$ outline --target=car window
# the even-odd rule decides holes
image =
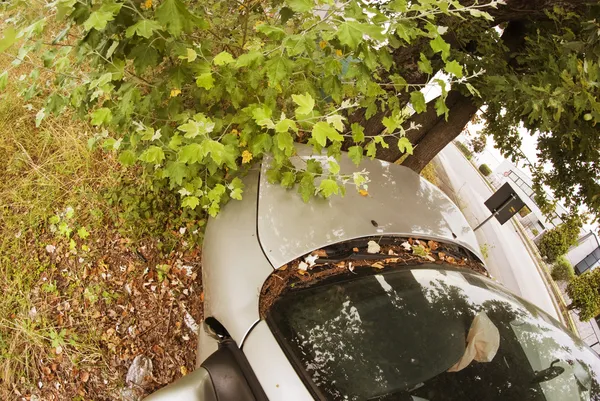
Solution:
[[[287,291],[268,311],[268,322],[289,357],[318,397],[333,400],[558,400],[600,400],[598,381],[600,366],[598,356],[580,341],[563,330],[556,321],[530,304],[508,293],[491,281],[470,273],[451,270],[405,269],[321,284],[305,289]]]

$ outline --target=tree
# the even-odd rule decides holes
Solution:
[[[550,262],[553,263],[561,256],[567,253],[570,247],[576,244],[579,236],[582,225],[580,218],[570,218],[562,224],[552,229],[545,232],[538,244],[540,254]]]
[[[107,149],[118,151],[122,164],[143,164],[156,185],[165,185],[180,194],[182,206],[191,211],[216,214],[222,202],[243,196],[241,177],[266,154],[273,154],[268,178],[286,187],[296,186],[306,201],[314,194],[327,197],[344,191],[346,182],[364,186],[366,177],[357,174],[341,175],[335,159],[323,168],[316,160],[299,167],[291,162],[294,141],[305,143],[338,159],[343,147],[357,165],[364,156],[393,161],[408,152],[404,164],[418,172],[464,128],[483,103],[491,113],[506,101],[494,92],[497,86],[506,91],[502,79],[526,82],[539,74],[541,68],[527,52],[538,56],[564,42],[565,26],[577,41],[593,34],[579,28],[576,18],[562,11],[583,12],[591,21],[597,10],[585,1],[563,2],[548,0],[476,3],[472,1],[409,2],[398,0],[367,5],[355,0],[343,3],[324,0],[283,0],[239,2],[166,0],[94,1],[59,0],[40,10],[41,19],[21,19],[36,13],[35,3],[14,1],[16,26],[3,29],[0,49],[15,57],[14,66],[27,63],[34,67],[24,81],[9,78],[10,70],[0,75],[0,86],[9,82],[23,84],[23,95],[29,98],[41,93],[47,95],[45,107],[38,112],[37,124],[43,123],[44,116],[71,107],[98,128],[98,143]],[[587,98],[576,105],[591,110],[582,117],[589,126],[598,121],[594,103]],[[511,98],[541,99],[539,107],[553,107],[543,100],[546,92],[535,93],[539,98],[518,91],[525,87],[516,85]],[[427,104],[420,90],[426,85],[438,86],[441,96]],[[582,61],[586,56],[582,50],[560,50],[559,61],[572,56]],[[551,37],[536,48],[537,35]],[[588,70],[595,71],[598,62],[587,60]],[[448,78],[442,81],[433,74],[443,70]],[[519,113],[520,118],[532,119],[535,113]],[[594,94],[597,89],[588,85],[585,93]],[[501,35],[493,28],[500,23],[504,30]],[[595,198],[575,195],[585,203]],[[498,120],[513,127],[517,121]],[[595,77],[586,75],[582,85]],[[553,182],[539,178],[540,184]]]
[[[567,293],[571,299],[571,303],[568,308],[578,310],[579,317],[581,321],[587,321],[597,316],[600,312],[600,269],[595,269],[578,276],[570,282],[567,288]]]
[[[474,153],[480,153],[484,151],[487,143],[487,137],[484,135],[480,134],[472,140],[471,141],[471,145]]]
[[[561,281],[571,282],[575,277],[575,273],[573,267],[569,261],[565,256],[559,256],[556,261],[552,269],[551,275],[554,280]]]

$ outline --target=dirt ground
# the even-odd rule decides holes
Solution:
[[[128,240],[116,236],[96,242],[93,246],[102,250],[99,256],[83,256],[75,254],[63,244],[58,243],[42,251],[41,258],[48,258],[52,267],[41,274],[39,282],[31,296],[34,304],[45,305],[50,309],[45,315],[54,321],[56,327],[61,328],[53,340],[53,354],[36,362],[37,372],[32,372],[37,382],[37,390],[12,388],[13,399],[36,400],[135,400],[171,382],[193,370],[195,365],[197,338],[195,330],[202,317],[201,255],[199,251],[173,252],[166,258],[160,258],[154,243],[146,243],[133,250]],[[152,368],[139,383],[127,383],[128,371],[135,357],[141,355],[151,361]],[[76,337],[84,335],[89,330],[95,331],[91,335],[99,340],[100,355],[78,348]],[[30,314],[39,313],[33,309]]]

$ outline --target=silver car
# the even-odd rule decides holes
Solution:
[[[366,160],[358,167],[369,175],[368,191],[347,190],[347,195],[305,202],[295,193],[266,181],[267,162],[245,178],[244,200],[229,202],[207,226],[203,249],[204,320],[199,331],[198,369],[146,398],[151,401],[304,400],[400,400],[423,401],[450,400],[600,400],[600,361],[597,355],[549,315],[509,292],[486,275],[476,236],[457,206],[437,188],[407,168],[375,160]],[[358,170],[344,154],[340,162],[342,174]],[[309,150],[300,146],[296,162],[309,157]],[[327,157],[315,156],[327,168]]]

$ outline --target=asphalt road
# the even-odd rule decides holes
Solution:
[[[517,232],[515,227],[510,221],[501,226],[496,220],[492,219],[475,232],[480,245],[487,250],[488,256],[486,263],[489,271],[493,277],[513,292],[536,305],[551,315],[560,320],[549,293],[540,274],[525,245]],[[460,207],[471,226],[475,227],[491,214],[484,204],[485,200],[493,193],[480,175],[453,144],[449,144],[438,156],[438,160],[448,176],[450,186],[457,196]]]

